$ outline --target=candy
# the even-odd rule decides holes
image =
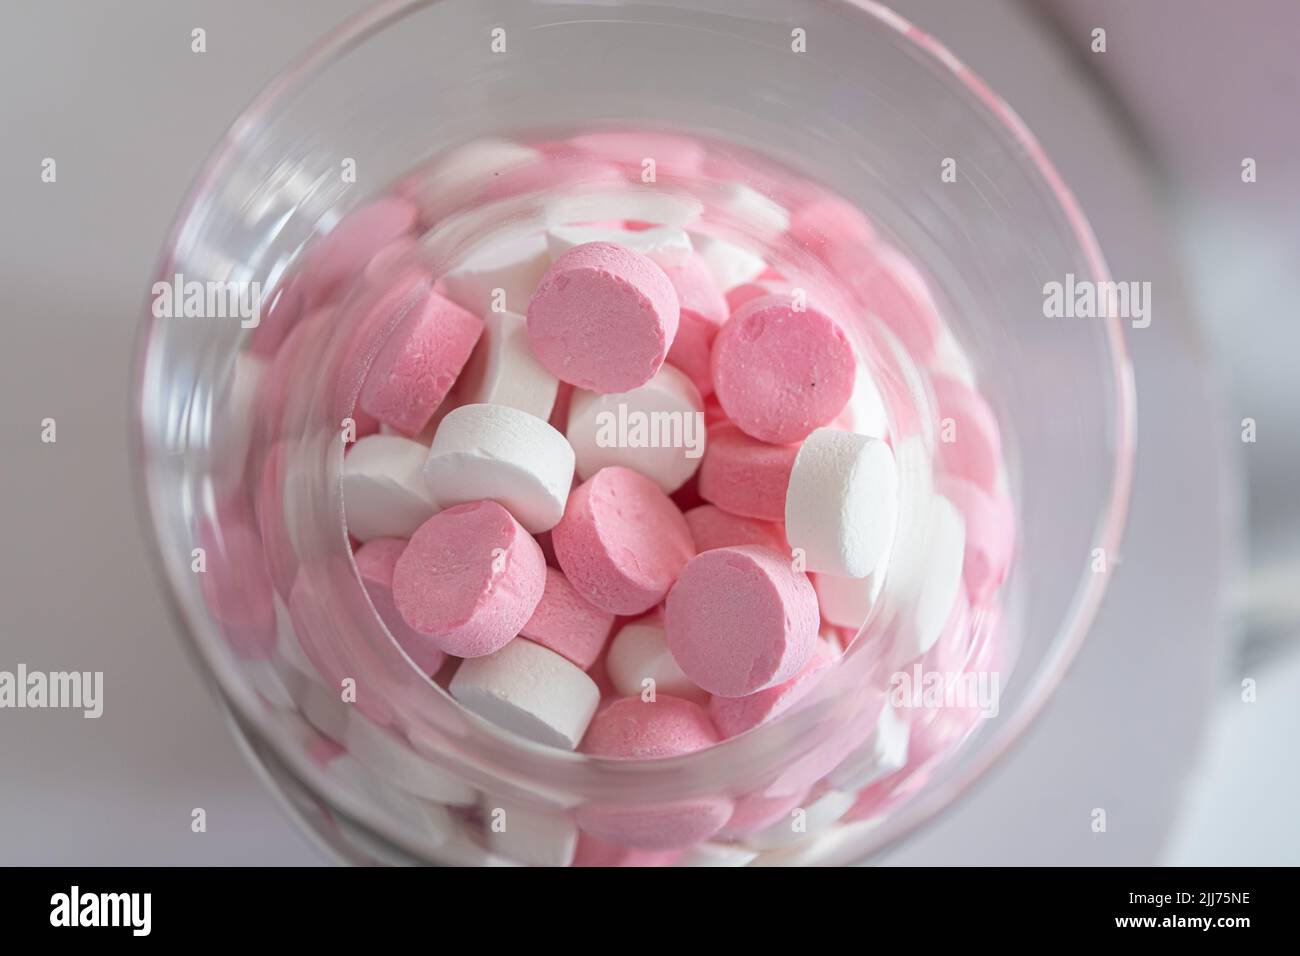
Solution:
[[[562,521],[553,529],[552,539],[559,564],[574,587],[591,603],[615,615],[640,615],[660,602],[694,552],[690,530],[677,507],[650,479],[623,467],[610,467],[603,469],[571,493]]]
[[[941,495],[934,495],[926,521],[922,525],[926,536],[925,561],[913,586],[910,611],[903,620],[891,658],[895,664],[900,665],[928,651],[939,638],[949,618],[961,587],[965,544],[965,526],[961,515],[954,504]]]
[[[359,403],[364,411],[408,435],[415,435],[426,425],[449,390],[469,357],[482,330],[482,323],[472,314],[435,292],[429,292],[400,322],[377,356],[362,387]]]
[[[713,383],[723,408],[734,423],[752,437],[776,444],[803,440],[813,429],[831,422],[842,411],[852,394],[856,365],[852,347],[842,329],[824,313],[789,296],[776,295],[750,300],[725,324],[715,339],[711,360]]]
[[[602,651],[614,622],[614,615],[597,608],[580,595],[560,570],[547,567],[543,595],[533,614],[520,631],[522,635],[560,654],[584,670],[589,669]]]
[[[405,538],[435,513],[436,506],[426,487],[422,470],[429,450],[417,441],[394,435],[371,435],[361,439],[345,454],[342,470],[343,503],[349,533],[359,541],[388,537]]]
[[[955,379],[936,377],[932,382],[938,407],[939,421],[937,455],[940,470],[951,476],[968,480],[990,493],[997,493],[1001,464],[1001,443],[996,417],[979,393]]]
[[[811,433],[800,448],[791,473],[785,508],[786,535],[792,547],[804,551],[806,569],[861,579],[873,572],[887,554],[896,531],[898,504],[898,475],[892,451],[884,441],[824,427]]]
[[[723,297],[702,257],[692,255],[677,267],[664,269],[678,296],[680,311],[678,330],[668,354],[667,361],[688,375],[701,395],[706,397],[714,392],[711,374],[711,353],[713,341],[730,312],[727,299]]]
[[[405,623],[418,633],[426,636],[442,650],[457,657],[477,657],[493,653],[517,635],[540,601],[545,583],[545,560],[537,543],[502,506],[489,500],[458,505],[436,514],[417,529],[396,564],[393,579],[393,600]]]
[[[417,212],[414,204],[400,197],[386,197],[368,203],[351,211],[309,250],[304,260],[303,274],[308,296],[308,307],[338,295],[346,281],[363,270],[371,258],[387,245],[410,231],[415,223]]]
[[[680,228],[661,226],[643,230],[617,229],[584,225],[584,226],[553,226],[546,234],[549,253],[552,260],[558,259],[575,247],[593,242],[613,243],[643,254],[665,269],[681,266],[691,255],[693,250],[689,235]]]
[[[447,297],[476,315],[484,316],[491,312],[507,311],[522,314],[535,287],[550,265],[550,256],[545,237],[541,234],[523,234],[476,249],[463,263],[444,277]]]
[[[909,724],[899,717],[891,705],[886,704],[881,710],[877,723],[866,739],[846,757],[827,779],[831,786],[846,791],[857,792],[905,766],[907,760],[909,736]]]
[[[877,603],[883,586],[888,560],[881,561],[881,569],[862,578],[853,578],[830,574],[811,574],[822,617],[832,625],[856,631],[864,625]]]
[[[811,658],[801,671],[789,680],[777,685],[743,697],[711,697],[708,707],[710,716],[721,735],[728,738],[738,735],[769,720],[790,708],[815,687],[821,677],[838,659],[837,651],[824,641],[818,641],[814,647]]]
[[[524,638],[516,638],[490,655],[464,660],[449,685],[450,694],[469,710],[492,723],[532,741],[566,750],[574,750],[586,731],[600,701],[600,690],[587,674],[555,652]]]
[[[699,470],[699,494],[707,501],[732,514],[774,522],[784,520],[790,474],[799,451],[799,445],[773,445],[753,439],[725,420],[709,428],[707,448]]]
[[[638,696],[651,690],[657,695],[661,693],[703,704],[708,701],[708,694],[688,680],[677,665],[668,648],[666,635],[661,617],[654,615],[624,625],[616,634],[610,644],[605,663],[609,678],[618,694],[629,697]]]
[[[437,429],[424,466],[424,478],[432,498],[441,508],[485,498],[502,504],[532,534],[554,527],[563,514],[573,475],[574,453],[562,435],[541,419],[517,409],[501,405],[477,404],[461,406],[448,413]]]
[[[427,637],[411,629],[400,615],[393,601],[392,590],[393,574],[399,557],[406,547],[407,542],[397,538],[377,538],[369,541],[355,552],[354,557],[363,585],[383,623],[419,670],[426,675],[434,675],[445,662],[446,655]]]
[[[565,433],[575,454],[577,475],[585,481],[604,467],[616,465],[631,467],[655,482],[667,494],[679,489],[697,470],[705,450],[706,434],[702,401],[694,385],[682,372],[665,364],[646,384],[626,392],[608,394],[586,391],[575,392],[571,404]]]
[[[670,651],[686,677],[714,695],[740,698],[791,679],[809,662],[817,640],[819,621],[816,597],[808,577],[792,569],[790,561],[780,553],[761,547],[748,546],[711,550],[696,556],[686,565],[668,595],[664,618]]]
[[[745,843],[755,849],[770,850],[793,845],[811,838],[830,827],[850,810],[857,798],[857,793],[837,790],[828,790],[803,807],[794,808],[785,819],[780,820],[761,830],[746,836]]]
[[[546,812],[527,807],[489,799],[482,804],[485,822],[486,841],[491,851],[509,859],[534,866],[567,867],[573,862],[578,839],[577,827],[572,819],[557,812]]]
[[[649,702],[633,696],[615,701],[596,714],[582,742],[582,752],[597,757],[645,760],[670,757],[702,750],[718,742],[718,736],[702,706],[663,694]],[[594,802],[578,808],[579,827],[615,844],[654,849],[663,849],[687,846],[712,836],[725,824],[733,809],[732,802],[723,796],[641,806]]]
[[[541,364],[533,353],[528,339],[525,319],[519,314],[489,312],[484,319],[483,334],[466,364],[453,390],[453,396],[458,404],[490,404],[508,406],[529,413],[544,421],[548,420],[555,405],[559,381]]]
[[[1002,494],[991,495],[972,482],[945,476],[938,481],[938,490],[956,506],[964,520],[966,532],[963,566],[963,578],[969,598],[977,604],[987,602],[1002,584],[1010,565],[1015,541],[1015,522],[1011,500]]]
[[[663,363],[677,330],[679,317],[677,294],[661,268],[643,255],[611,243],[595,242],[574,248],[554,262],[539,283],[528,306],[527,318],[530,340],[539,359],[556,376],[579,387],[600,392],[624,392],[648,382]]]
[[[693,246],[713,276],[718,289],[725,291],[759,277],[768,267],[762,257],[747,249],[711,235],[692,232]]]
[[[695,542],[697,553],[719,548],[746,545],[763,545],[783,553],[788,553],[788,546],[781,526],[777,523],[748,518],[731,514],[713,505],[703,504],[689,510],[684,515]]]

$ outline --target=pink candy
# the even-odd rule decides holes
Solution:
[[[852,395],[856,366],[854,351],[843,331],[830,317],[809,305],[801,310],[790,296],[772,295],[749,301],[725,324],[714,342],[711,364],[714,387],[723,408],[734,423],[753,438],[772,443],[799,442],[814,429],[832,422]]]
[[[590,756],[629,759],[653,759],[671,757],[703,750],[720,740],[706,712],[698,704],[661,694],[649,702],[637,697],[618,699],[595,715],[584,739],[581,750]],[[614,844],[656,850],[687,846],[714,835],[726,822],[734,810],[732,801],[722,796],[643,806],[593,802],[578,809],[578,822],[582,829]]]
[[[480,657],[494,652],[515,637],[533,613],[542,597],[546,578],[545,561],[539,545],[503,507],[489,500],[459,505],[440,512],[421,525],[398,560],[393,575],[393,600],[405,623],[447,653],[460,657]]]
[[[539,283],[527,309],[529,339],[539,360],[555,376],[576,386],[603,393],[625,392],[646,383],[661,367],[679,327],[679,305],[676,291],[662,269],[644,255],[611,243],[597,241],[575,247],[555,261]]]
[[[839,658],[832,647],[824,641],[817,641],[811,658],[801,671],[792,678],[780,684],[744,697],[734,698],[715,696],[711,698],[708,710],[714,724],[725,738],[736,736],[784,712],[813,689],[820,678]]]
[[[698,552],[727,547],[749,545],[762,545],[783,553],[787,552],[788,548],[782,528],[778,523],[742,517],[727,512],[713,505],[702,504],[686,512],[684,516],[691,531]]]
[[[711,374],[711,353],[713,341],[729,313],[728,302],[719,290],[709,269],[698,255],[691,255],[682,266],[665,270],[677,294],[680,305],[680,319],[677,333],[667,357],[668,361],[687,375],[704,398],[714,391]]]
[[[786,495],[794,462],[799,450],[799,445],[773,445],[753,439],[732,424],[725,422],[710,427],[705,451],[699,471],[699,494],[707,501],[732,514],[769,521],[782,521],[785,515]]]
[[[406,314],[375,360],[361,392],[360,407],[384,423],[409,436],[417,435],[430,420],[468,359],[482,330],[482,323],[477,317],[435,292],[431,292]]]
[[[585,670],[590,668],[603,650],[614,621],[614,615],[596,607],[582,597],[560,570],[548,567],[543,595],[532,616],[522,628],[521,635],[553,650]]]
[[[392,593],[393,577],[397,562],[407,545],[405,540],[394,538],[380,538],[369,541],[356,551],[354,558],[363,584],[378,614],[393,636],[419,670],[428,676],[437,673],[447,656],[430,638],[410,628],[397,610]]]
[[[641,614],[660,602],[695,551],[690,531],[680,511],[653,481],[625,467],[606,467],[571,493],[562,521],[552,530],[552,541],[559,564],[576,590],[595,606],[615,615]]]
[[[939,417],[939,441],[937,449],[940,469],[950,475],[969,480],[991,494],[997,491],[1001,462],[1000,436],[996,417],[980,395],[962,382],[947,377],[936,377],[933,382]]]
[[[820,622],[816,594],[806,575],[793,570],[787,557],[767,548],[748,546],[709,550],[691,559],[667,597],[665,623],[669,648],[679,667],[692,682],[713,694],[725,697],[741,697],[793,678],[808,662],[816,644]]]

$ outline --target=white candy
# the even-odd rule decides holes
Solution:
[[[758,852],[740,845],[708,841],[695,844],[685,851],[672,865],[678,867],[740,867],[746,865],[758,856]]]
[[[542,155],[534,149],[502,139],[480,139],[456,148],[437,161],[410,189],[409,193],[427,220],[440,219],[470,198],[469,194],[486,185],[503,172],[540,161]]]
[[[421,524],[435,513],[434,501],[426,486],[422,471],[428,452],[427,447],[413,440],[393,435],[369,435],[359,440],[343,459],[342,482],[345,513],[349,532],[361,542],[383,537],[409,537]]]
[[[528,338],[525,318],[519,314],[488,312],[484,319],[484,328],[478,343],[460,375],[454,389],[457,404],[492,404],[508,406],[529,413],[544,421],[549,418],[558,393],[558,379],[547,370],[535,356]]]
[[[776,236],[788,230],[790,223],[790,213],[784,206],[746,184],[738,182],[728,182],[721,189],[717,204],[741,222],[747,225],[761,235]]]
[[[864,365],[859,364],[856,372],[853,391],[842,416],[847,425],[847,430],[874,438],[883,439],[888,431],[888,418],[882,397],[871,375]]]
[[[925,561],[919,572],[910,613],[905,619],[890,659],[896,664],[904,663],[928,651],[937,641],[951,614],[961,586],[965,544],[965,523],[960,511],[945,496],[933,495],[926,532]]]
[[[606,669],[611,682],[621,696],[638,696],[646,689],[645,680],[652,680],[655,692],[704,704],[710,696],[686,678],[669,651],[662,621],[657,616],[624,625],[614,637],[607,652]]]
[[[359,713],[354,713],[347,722],[341,743],[350,754],[371,771],[393,785],[409,793],[435,803],[458,806],[468,806],[477,803],[477,793],[471,786],[444,770],[433,765],[410,748],[405,741],[378,727]]]
[[[237,478],[243,471],[256,418],[256,400],[259,387],[269,366],[266,359],[248,352],[241,352],[236,357],[226,387],[212,409],[211,453],[216,471],[222,476]]]
[[[485,797],[483,804],[487,845],[492,852],[508,859],[535,866],[554,867],[567,867],[573,862],[578,836],[577,826],[572,819],[558,812],[550,813],[508,804]]]
[[[862,744],[855,748],[827,778],[832,786],[841,790],[857,792],[889,774],[901,769],[906,763],[909,745],[910,725],[896,714],[892,705],[886,702],[875,727]]]
[[[860,629],[874,608],[882,590],[888,560],[884,560],[879,569],[863,578],[853,578],[830,574],[812,574],[811,578],[816,592],[822,617],[827,621],[839,627]]]
[[[804,550],[806,569],[856,578],[865,577],[879,567],[889,551],[897,522],[898,498],[898,475],[892,451],[885,442],[870,437],[822,427],[812,432],[805,440],[796,457],[787,492],[785,512],[787,538],[792,547]]]
[[[605,191],[560,196],[548,202],[545,211],[546,222],[556,225],[617,220],[632,220],[666,226],[683,226],[697,218],[703,210],[703,205],[693,197],[661,188],[649,190],[641,186],[613,192]]]
[[[440,509],[472,501],[491,499],[505,507],[531,534],[552,529],[562,517],[574,474],[574,452],[563,436],[542,419],[509,406],[480,404],[462,406],[450,412],[439,426],[424,466],[424,479],[429,493]]]
[[[796,844],[809,839],[831,826],[845,814],[857,800],[857,793],[840,790],[829,790],[806,807],[795,808],[788,815],[765,828],[744,837],[744,842],[755,849],[768,850]]]
[[[489,245],[470,254],[460,266],[445,276],[443,280],[448,298],[477,315],[484,316],[491,312],[504,310],[525,314],[533,291],[550,264],[550,256],[545,236],[540,233],[520,235]],[[496,295],[498,288],[503,293],[501,298]]]
[[[649,381],[635,389],[623,393],[603,394],[576,389],[572,400],[565,434],[575,453],[577,474],[585,481],[604,467],[619,465],[630,467],[656,482],[663,492],[671,494],[687,482],[699,467],[706,439],[703,403],[696,387],[684,373],[666,363]]]
[[[573,751],[584,735],[600,701],[600,689],[587,674],[563,657],[536,643],[518,637],[490,655],[463,660],[448,688],[452,696],[470,711],[503,728],[535,742]]]
[[[547,240],[552,262],[576,246],[592,242],[614,243],[647,256],[663,268],[680,267],[692,253],[693,247],[689,235],[680,228],[661,226],[639,231],[586,226],[557,226],[547,231]]]
[[[719,288],[724,292],[756,278],[766,270],[768,264],[762,257],[734,244],[710,235],[692,233],[692,240],[695,251],[700,255],[713,276]]]

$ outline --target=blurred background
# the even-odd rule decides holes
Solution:
[[[1043,719],[967,800],[884,861],[899,864],[1300,864],[1300,763],[1300,503],[1300,320],[1300,5],[1284,0],[896,0],[894,8],[940,39],[1006,99],[1036,134],[1089,215],[1116,278],[1153,283],[1153,324],[1130,335],[1138,388],[1139,452],[1130,524],[1120,564],[1093,634]],[[131,0],[48,0],[11,5],[0,45],[0,211],[0,286],[6,291],[0,401],[5,547],[0,563],[0,668],[103,670],[107,708],[98,721],[70,711],[0,711],[0,864],[321,864],[329,861],[293,824],[241,754],[175,633],[148,559],[134,508],[127,449],[127,383],[136,327],[164,234],[194,174],[235,115],[289,60],[366,0]],[[40,182],[42,158],[57,158],[58,185]],[[1091,807],[1107,808],[1108,832],[1091,832]],[[58,443],[40,443],[40,421],[57,419]],[[208,833],[190,832],[192,808],[206,808]],[[208,52],[191,54],[190,30],[206,29]],[[1243,160],[1254,159],[1257,181],[1242,182]],[[1256,441],[1242,442],[1243,419],[1254,420]],[[1254,681],[1255,700],[1243,701],[1242,680]],[[1105,52],[1095,52],[1095,29],[1105,30]]]

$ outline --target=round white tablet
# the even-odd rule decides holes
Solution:
[[[803,549],[806,569],[860,579],[871,573],[884,561],[894,537],[898,507],[898,476],[892,451],[886,442],[864,435],[820,427],[805,439],[795,459],[786,498],[785,514],[787,538],[792,548]]]
[[[531,414],[545,421],[550,417],[558,393],[558,379],[547,370],[535,356],[528,338],[526,320],[521,314],[489,312],[484,318],[484,329],[479,341],[459,377],[453,391],[457,404],[492,404],[509,406]]]
[[[349,533],[362,542],[382,537],[407,537],[435,512],[436,508],[421,473],[429,450],[423,444],[401,436],[374,434],[360,439],[345,455],[342,471],[342,483],[345,514]]]
[[[614,637],[607,652],[606,669],[611,682],[621,696],[640,696],[647,688],[646,681],[652,681],[656,696],[660,693],[701,703],[706,703],[709,695],[686,677],[674,660],[668,648],[662,620],[656,615],[624,625]]]
[[[599,688],[585,672],[556,653],[523,638],[515,638],[493,654],[464,660],[449,685],[451,695],[473,713],[503,728],[535,742],[569,750],[577,748],[601,700]]]
[[[582,390],[574,391],[565,434],[575,453],[577,474],[584,481],[606,466],[624,466],[642,473],[669,495],[680,487],[698,470],[705,447],[706,431],[703,403],[696,387],[684,373],[665,363],[646,384],[626,392],[605,394]]]
[[[493,500],[505,507],[528,532],[536,534],[554,527],[563,515],[574,472],[574,453],[564,436],[540,418],[510,406],[490,404],[470,404],[454,409],[440,424],[424,465],[424,478],[429,493],[440,509],[477,500]]]

